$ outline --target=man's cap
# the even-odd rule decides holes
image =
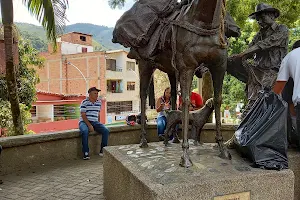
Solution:
[[[249,15],[249,18],[254,19],[256,18],[254,17],[258,14],[267,12],[271,12],[275,13],[275,17],[278,18],[280,15],[280,11],[278,9],[274,8],[271,6],[267,4],[263,3],[260,3],[256,6],[255,11],[255,12]]]
[[[97,87],[91,87],[90,89],[89,87],[88,93],[92,92],[93,91],[97,91],[98,92],[102,90],[95,88]]]

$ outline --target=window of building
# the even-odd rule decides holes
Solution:
[[[129,71],[135,71],[135,62],[133,62],[127,61],[126,64],[128,72]]]
[[[132,111],[133,107],[132,105],[132,101],[121,101],[117,102],[108,102],[107,105],[107,113],[114,113],[118,114],[122,112],[128,112]]]
[[[116,60],[114,59],[106,59],[106,69],[109,70],[116,71]]]
[[[86,37],[84,36],[80,36],[80,40],[82,41],[86,41]]]
[[[31,115],[32,117],[36,117],[36,106],[32,106],[30,110]]]
[[[121,93],[123,92],[122,89],[122,80],[107,80],[107,92],[117,93]]]
[[[129,90],[134,91],[135,89],[135,82],[127,82],[127,90]]]
[[[87,53],[87,48],[86,47],[82,47],[82,53]]]

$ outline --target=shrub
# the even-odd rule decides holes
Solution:
[[[13,122],[11,110],[9,101],[6,101],[0,100],[0,127],[6,136],[13,136],[15,135]],[[24,104],[20,104],[20,108],[23,122],[24,126],[24,133],[27,134],[32,134],[32,132],[27,132],[27,124],[31,123],[31,114],[28,107]]]

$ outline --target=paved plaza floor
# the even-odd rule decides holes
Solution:
[[[67,161],[51,166],[42,166],[38,169],[29,171],[25,171],[0,177],[4,181],[0,186],[0,199],[3,200],[9,199],[20,200],[30,200],[34,199],[38,200],[49,199],[74,199],[79,200],[95,199],[99,200],[104,199],[103,194],[103,158],[94,154],[90,160],[79,160]]]

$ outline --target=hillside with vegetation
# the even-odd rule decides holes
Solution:
[[[66,33],[74,31],[79,32],[85,33],[93,35],[93,42],[94,50],[97,51],[105,50],[124,49],[124,47],[118,44],[111,43],[113,28],[109,27],[85,23],[76,23],[78,24],[74,24],[66,26],[64,32]],[[26,23],[16,23],[22,37],[26,39],[30,40],[34,48],[41,52],[46,51],[47,51],[47,43],[46,35],[44,29],[40,26],[38,26]]]

